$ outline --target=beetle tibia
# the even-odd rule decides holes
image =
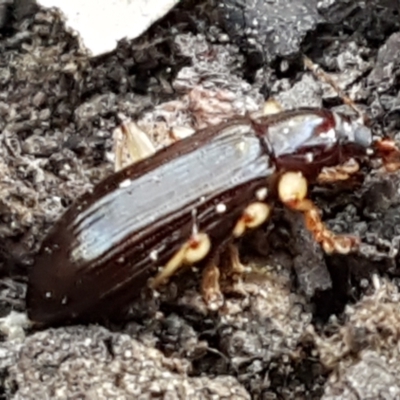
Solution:
[[[300,211],[304,214],[306,227],[311,233],[316,241],[321,244],[325,252],[329,254],[333,253],[346,254],[354,250],[358,247],[359,241],[357,237],[349,235],[337,235],[329,230],[323,223],[320,217],[319,209],[314,205],[312,201],[306,198],[307,190],[307,181],[301,173],[297,172],[287,172],[281,178],[278,187],[278,191],[280,199],[286,206],[296,211]]]

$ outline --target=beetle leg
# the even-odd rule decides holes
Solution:
[[[114,148],[115,158],[115,170],[117,171],[132,163],[139,161],[148,157],[155,153],[155,147],[146,133],[140,129],[135,122],[129,121],[131,122],[123,122],[114,132],[114,136],[115,144]],[[131,159],[126,160],[127,156]]]
[[[241,264],[237,247],[231,243],[221,251],[207,263],[203,271],[202,287],[202,294],[204,302],[206,303],[208,308],[214,311],[222,307],[224,300],[223,292],[227,292],[245,295],[246,293],[243,287],[242,277],[245,271],[245,267]],[[221,289],[221,285],[223,285],[223,289]]]
[[[318,174],[317,181],[318,183],[323,184],[346,180],[350,178],[350,176],[358,172],[360,168],[359,164],[352,158],[343,164],[333,167],[324,167],[319,175]]]
[[[307,192],[307,182],[304,176],[299,172],[286,172],[280,179],[278,185],[278,192],[280,200],[288,207],[294,210],[303,212],[307,229],[311,232],[317,242],[321,244],[325,252],[329,254],[336,252],[342,254],[347,254],[356,248],[359,243],[358,237],[347,235],[337,235],[330,231],[323,223],[321,219],[319,209],[310,200],[306,198]]]
[[[210,259],[207,263],[203,271],[202,277],[201,290],[203,299],[209,309],[215,311],[222,307],[224,301],[224,297],[221,291],[220,284],[220,270],[218,266],[220,259],[220,253]]]
[[[193,233],[191,237],[175,254],[160,271],[155,278],[151,281],[150,286],[155,289],[165,282],[181,267],[185,265],[192,265],[204,259],[208,254],[211,248],[211,244],[209,236],[204,233]]]
[[[238,294],[245,295],[246,293],[243,287],[243,276],[246,270],[246,269],[243,265],[240,260],[238,248],[233,244],[229,244],[227,248],[227,252],[228,262],[229,263],[224,271],[226,276],[225,278],[229,280],[230,284],[229,291]]]
[[[233,236],[238,237],[242,236],[248,229],[252,229],[257,227],[263,224],[269,217],[271,212],[271,208],[268,204],[261,202],[255,202],[248,205],[244,211],[241,217],[236,224],[233,231]]]
[[[236,276],[242,276],[246,269],[240,261],[239,252],[237,247],[233,244],[229,244],[228,247],[229,256],[230,256],[231,275]]]
[[[382,139],[375,142],[374,144],[377,154],[382,158],[385,168],[388,172],[392,172],[396,171],[400,169],[400,149],[396,145],[394,141],[390,139]]]

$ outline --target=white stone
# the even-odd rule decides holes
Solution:
[[[25,337],[25,329],[31,328],[31,322],[28,318],[26,313],[23,313],[12,311],[11,310],[10,314],[0,319],[0,332],[6,336],[7,336],[8,340],[23,340]]]
[[[67,26],[78,33],[84,46],[89,50],[92,56],[97,56],[111,51],[115,49],[119,40],[124,39],[133,39],[139,36],[148,29],[151,25],[170,11],[179,0],[66,0],[38,0],[38,3],[44,7],[51,8],[58,8],[65,17]]]

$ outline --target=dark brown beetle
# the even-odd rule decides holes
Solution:
[[[359,121],[323,109],[302,109],[261,117],[246,117],[233,119],[223,124],[202,130],[108,177],[90,192],[76,201],[50,231],[37,256],[30,274],[27,295],[28,316],[32,321],[43,324],[55,324],[78,321],[91,321],[113,314],[133,301],[148,282],[154,288],[166,280],[182,265],[206,264],[233,240],[251,229],[263,224],[268,218],[273,202],[280,201],[287,206],[304,213],[306,225],[327,252],[347,253],[357,246],[357,239],[350,236],[332,234],[321,222],[318,209],[306,197],[308,184],[322,177],[329,180],[330,174],[346,175],[358,170],[358,163],[346,164],[349,159],[356,158],[360,161],[370,158],[372,142],[371,131]],[[397,150],[387,140],[375,148],[388,159]]]

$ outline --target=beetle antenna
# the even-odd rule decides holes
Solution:
[[[344,103],[353,109],[364,123],[367,122],[367,118],[365,114],[359,109],[351,98],[343,92],[344,91],[340,88],[335,80],[319,66],[312,61],[311,59],[304,55],[303,54],[303,59],[305,67],[309,69],[314,75],[318,79],[328,84],[336,91],[337,95],[341,98]]]

